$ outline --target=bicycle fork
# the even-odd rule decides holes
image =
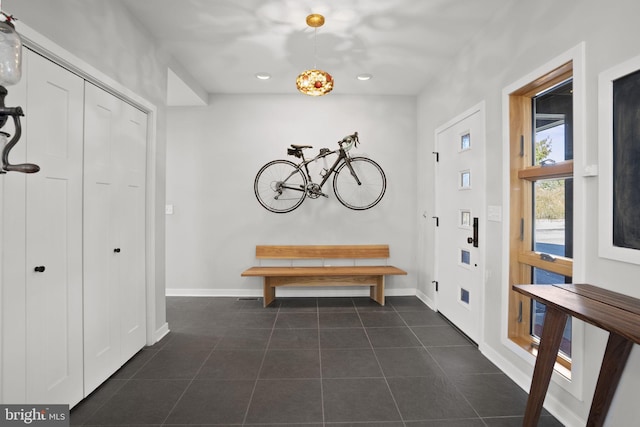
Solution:
[[[362,183],[359,179],[355,171],[351,165],[351,162],[349,158],[345,158],[345,160],[346,164],[349,169],[350,173],[354,178],[355,179],[357,184],[360,185],[362,185]]]

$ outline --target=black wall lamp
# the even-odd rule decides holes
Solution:
[[[15,128],[13,136],[9,141],[10,134],[0,130],[0,140],[0,144],[4,145],[2,149],[2,166],[0,173],[5,173],[11,171],[27,173],[34,173],[40,170],[39,166],[31,163],[17,164],[9,164],[9,154],[11,150],[17,143],[21,135],[21,130],[20,117],[24,115],[21,107],[5,107],[5,98],[8,93],[6,86],[18,83],[21,77],[22,47],[22,42],[13,24],[14,18],[0,11],[0,129],[4,127],[9,117],[13,118]]]

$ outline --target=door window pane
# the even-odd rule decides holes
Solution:
[[[460,188],[463,189],[469,189],[470,187],[470,172],[468,171],[464,171],[460,172]]]
[[[470,149],[471,147],[471,140],[470,133],[466,133],[461,136],[461,151]]]
[[[470,252],[465,250],[461,250],[461,263],[463,264],[470,265]]]
[[[471,212],[469,211],[464,211],[464,210],[460,212],[460,226],[463,227],[470,227],[471,225]]]

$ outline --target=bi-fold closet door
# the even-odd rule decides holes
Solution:
[[[84,136],[85,158],[84,189],[84,302],[85,392],[91,392],[119,368],[146,343],[145,281],[145,175],[147,115],[89,82],[85,88],[85,132]]]
[[[42,167],[39,173],[28,175],[13,172],[0,177],[2,188],[2,294],[1,300],[2,352],[2,403],[63,403],[75,405],[144,346],[146,333],[145,274],[145,196],[146,114],[129,105],[73,73],[30,51],[25,50],[21,83],[8,88],[7,105],[24,107],[23,136],[11,154],[11,163],[32,162]],[[103,118],[107,105],[116,105],[109,121]],[[10,122],[4,129],[13,135],[13,127]]]
[[[31,162],[40,165],[40,172],[28,175],[12,172],[0,177],[3,186],[2,253],[2,369],[3,403],[76,403],[83,397],[82,248],[83,92],[83,79],[26,50],[23,65],[23,77],[19,84],[8,88],[7,106],[22,106],[25,112],[22,137],[12,152],[9,160],[13,163]],[[13,135],[13,126],[7,124],[8,132]]]

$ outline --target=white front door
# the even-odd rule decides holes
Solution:
[[[484,269],[485,179],[485,149],[484,104],[480,104],[450,121],[436,130],[436,173],[435,190],[436,223],[435,278],[437,282],[436,305],[439,311],[476,343],[480,342],[482,332],[484,285]]]

